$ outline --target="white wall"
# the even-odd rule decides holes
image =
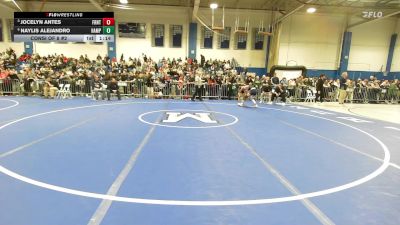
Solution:
[[[284,21],[280,42],[279,64],[285,65],[288,61],[292,66],[294,64],[303,65],[311,69],[319,69],[336,70],[339,66],[342,38],[343,32],[347,25],[347,20],[345,15],[336,14],[312,14],[298,13],[291,16]],[[391,35],[396,31],[396,19],[392,18],[387,18],[380,20],[371,22],[350,28],[348,31],[352,32],[352,38],[350,50],[348,71],[385,71]],[[395,54],[393,70],[399,70],[400,48],[397,44]],[[357,17],[350,19],[349,25],[359,21]],[[400,29],[397,25],[397,32],[400,33]]]
[[[339,63],[342,37],[346,24],[345,14],[308,14],[299,12],[286,19],[283,24],[279,48],[279,64],[284,65],[290,61],[295,61],[290,64],[304,65],[308,68],[314,69],[337,70]],[[115,16],[116,22],[144,22],[147,26],[145,39],[120,38],[116,35],[117,44],[116,48],[118,58],[122,53],[126,57],[137,57],[144,53],[155,59],[166,57],[174,58],[187,56],[188,50],[188,39],[189,23],[191,19],[191,8],[181,7],[161,7],[139,6],[134,5],[135,10],[121,10],[115,9]],[[253,38],[252,28],[257,28],[260,22],[269,23],[270,15],[267,11],[226,10],[225,25],[232,28],[230,49],[217,49],[218,36],[214,35],[213,49],[201,49],[201,23],[198,23],[197,50],[197,58],[202,54],[207,58],[220,59],[228,59],[235,58],[241,66],[252,67],[265,67],[265,59],[266,37],[263,50],[252,50]],[[388,18],[355,27],[349,30],[353,33],[349,64],[349,70],[378,71],[385,68],[391,35],[395,32],[400,33],[400,22],[396,23],[396,19]],[[86,44],[63,44],[35,43],[36,52],[43,55],[58,53],[73,57],[86,54],[92,57],[107,54],[107,44],[100,45]],[[250,25],[247,50],[236,50],[234,40],[234,21],[238,16],[242,22],[249,17]],[[84,3],[75,4],[63,3],[46,3],[43,11],[98,11],[92,4]],[[165,24],[165,47],[151,47],[151,24],[159,24]],[[183,33],[182,48],[170,48],[169,29],[169,24],[178,24],[183,25]],[[400,38],[397,43],[392,66],[392,71],[400,71]],[[200,8],[198,14],[207,25],[211,25],[211,11],[207,8]],[[17,43],[1,42],[0,51],[12,46],[19,54],[23,52],[23,43]],[[0,8],[0,17],[13,18],[11,10]],[[35,2],[29,10],[36,11],[40,8],[41,2]],[[220,21],[221,9],[218,10],[216,21]],[[355,22],[356,18],[349,22]]]
[[[189,24],[192,16],[190,8],[178,7],[134,6],[135,10],[124,10],[114,9],[116,22],[139,22],[146,23],[146,38],[142,39],[122,38],[118,38],[118,28],[116,25],[117,57],[122,54],[126,57],[138,57],[143,53],[155,59],[159,59],[163,57],[175,58],[179,57],[183,58],[187,56],[188,50],[188,38]],[[220,59],[229,59],[234,58],[238,61],[240,65],[250,67],[265,67],[265,59],[266,37],[263,50],[251,50],[252,46],[252,32],[249,33],[247,50],[234,50],[234,22],[237,15],[243,21],[249,17],[251,27],[257,27],[262,19],[268,25],[268,14],[263,11],[252,12],[241,10],[226,10],[226,26],[230,26],[232,30],[231,35],[230,50],[223,50],[217,49],[217,37],[214,35],[214,49],[200,49],[201,35],[201,24],[198,22],[197,58],[202,54],[207,58]],[[37,53],[44,55],[58,53],[62,53],[68,56],[76,57],[82,54],[87,54],[91,57],[95,57],[99,54],[104,56],[107,52],[107,47],[105,43],[103,46],[88,44],[77,44],[39,43],[35,43]],[[89,4],[77,4],[71,5],[63,3],[56,4],[48,3],[43,10],[48,11],[81,11],[95,11],[94,5]],[[182,48],[174,48],[170,47],[169,33],[169,25],[174,24],[183,25]],[[151,24],[165,24],[165,34],[164,47],[152,47],[151,30]],[[210,9],[199,9],[198,15],[206,20],[208,25],[211,25],[211,18]],[[32,10],[41,7],[39,3]],[[221,10],[218,12],[220,17]]]
[[[116,23],[121,22],[139,22],[146,23],[146,39],[119,38],[117,28],[116,26],[117,38],[117,56],[124,54],[125,58],[130,57],[137,57],[144,53],[156,60],[165,57],[175,58],[179,57],[183,58],[187,56],[188,36],[188,28],[189,15],[187,9],[179,7],[174,8],[166,7],[162,8],[158,7],[152,7],[152,9],[145,8],[137,11],[117,11],[115,14]],[[152,32],[151,24],[164,24],[165,28],[164,47],[152,47],[151,31]],[[182,48],[176,48],[170,47],[170,38],[169,25],[183,25],[182,44]]]
[[[385,71],[386,67],[387,59],[391,36],[394,33],[395,29],[396,20],[391,18],[383,19],[377,21],[371,22],[354,27],[348,30],[352,32],[352,39],[350,52],[349,59],[349,65],[348,70],[353,71]]]
[[[206,59],[210,58],[215,59],[230,59],[235,58],[239,65],[245,67],[258,67],[263,68],[265,66],[267,39],[265,36],[264,41],[263,50],[252,50],[253,40],[253,28],[258,28],[260,21],[264,21],[264,26],[268,26],[270,17],[268,13],[263,11],[251,12],[243,10],[225,10],[225,27],[231,27],[230,44],[230,49],[218,49],[218,34],[214,33],[213,40],[213,49],[205,49],[201,48],[201,44],[202,40],[201,35],[202,24],[198,22],[197,33],[197,58],[199,58],[201,53]],[[244,21],[248,19],[250,26],[247,39],[247,46],[246,50],[239,50],[235,49],[235,35],[234,30],[236,17],[240,19],[240,26],[244,26]],[[207,26],[211,27],[211,9],[200,9],[198,13],[201,19],[205,22]],[[216,14],[215,22],[217,27],[221,25],[221,9]]]
[[[392,64],[391,69],[391,71],[396,72],[400,72],[400,19],[397,20],[397,25],[394,33],[397,33],[397,39],[394,52]]]
[[[34,42],[34,46],[35,52],[42,56],[47,55],[59,54],[63,54],[68,57],[79,58],[79,56],[87,54],[89,58],[94,59],[99,55],[104,56],[107,54],[107,45],[108,44],[104,43],[100,45],[89,43],[80,44],[74,43],[48,43]]]
[[[11,48],[15,50],[17,56],[21,55],[24,51],[24,48],[23,43],[19,43],[5,42],[0,42],[0,52],[4,52],[7,49],[11,47]]]
[[[279,65],[297,65],[303,65],[310,69],[320,69],[335,70],[338,66],[338,57],[340,53],[341,40],[343,31],[344,16],[336,15],[304,14],[295,14],[285,20],[282,27],[282,31],[280,40],[279,57]]]
[[[10,37],[9,27],[7,23],[9,21],[1,18],[0,17],[0,21],[2,28],[3,42],[0,42],[0,52],[2,52],[9,48],[11,48],[15,50],[17,55],[19,55],[23,53],[24,51],[24,47],[23,43],[15,43],[7,41],[3,41],[6,40],[8,40]],[[13,16],[13,15],[9,13],[11,11],[6,12],[2,12],[5,11],[5,8],[0,8],[0,14],[0,15],[4,15]],[[3,13],[5,14],[1,14],[1,13]]]

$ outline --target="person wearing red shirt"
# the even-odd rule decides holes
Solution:
[[[9,71],[4,69],[0,69],[0,79],[7,79],[9,75]]]
[[[11,89],[12,91],[12,84],[10,79],[9,78],[10,73],[9,72],[7,69],[0,69],[0,81],[1,79],[0,86],[0,92],[2,95],[4,91],[5,93],[9,92]]]

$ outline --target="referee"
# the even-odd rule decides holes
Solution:
[[[325,79],[325,75],[323,74],[322,73],[319,77],[319,78],[316,84],[316,101],[318,101],[318,98],[321,103],[323,102],[324,95],[323,97],[324,88],[323,86]]]
[[[347,72],[343,72],[341,76],[340,82],[339,97],[339,104],[344,104],[344,102],[347,96],[347,91],[346,91],[348,84],[347,86],[348,78],[348,74]]]
[[[196,94],[201,102],[202,100],[202,95],[201,97],[202,87],[202,79],[199,72],[196,72],[194,84],[195,84],[195,91],[191,99],[193,101],[195,101]]]

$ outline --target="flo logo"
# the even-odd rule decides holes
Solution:
[[[381,11],[366,11],[362,12],[362,17],[365,18],[379,18],[383,17],[383,12]]]
[[[213,123],[218,123],[209,116],[212,114],[208,113],[193,113],[195,114],[189,113],[183,113],[185,114],[178,112],[166,112],[167,116],[167,119],[162,121],[165,123],[175,123],[187,118],[189,118],[197,120],[201,122],[210,124]]]
[[[194,110],[190,110],[182,109],[180,110],[160,110],[148,112],[142,114],[137,118],[142,122],[151,125],[164,127],[183,128],[196,128],[200,129],[207,128],[215,128],[233,125],[238,122],[238,118],[230,114],[221,112],[214,111]]]

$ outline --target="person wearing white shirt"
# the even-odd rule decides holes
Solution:
[[[196,94],[201,102],[202,100],[202,95],[201,97],[202,87],[203,84],[201,76],[199,72],[197,72],[195,76],[195,82],[194,80],[195,87],[195,91],[191,99],[193,101],[195,101]]]

